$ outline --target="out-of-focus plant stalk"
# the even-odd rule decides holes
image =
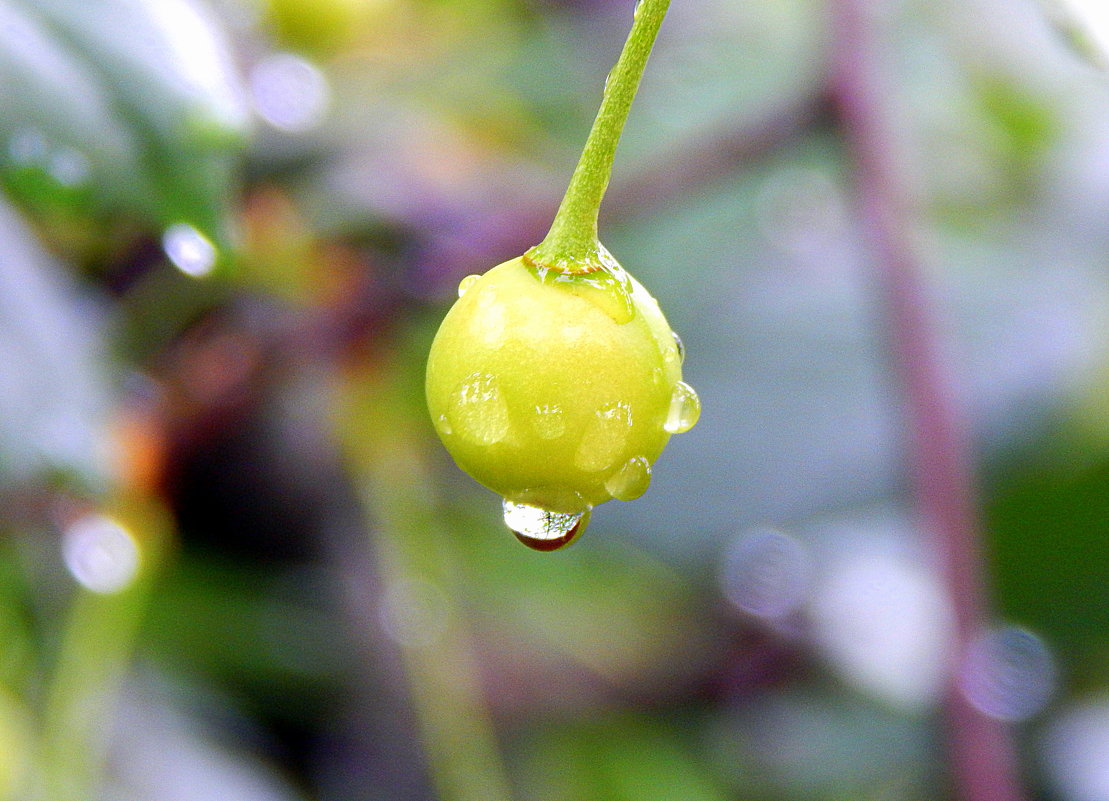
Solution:
[[[889,4],[879,0],[836,0],[833,4],[835,40],[835,94],[840,122],[854,159],[859,209],[875,264],[886,295],[890,347],[901,377],[909,434],[911,481],[919,521],[940,564],[943,582],[955,616],[955,640],[945,698],[951,778],[961,801],[1019,801],[1021,792],[1013,746],[1005,726],[974,708],[958,687],[959,670],[970,641],[982,630],[987,610],[979,521],[967,426],[945,366],[936,311],[914,237],[914,222],[895,144],[897,131],[889,111],[875,18]]]
[[[402,382],[402,373],[395,364],[378,364],[347,376],[345,397],[340,401],[338,426],[366,507],[373,518],[375,556],[383,589],[383,610],[401,651],[429,769],[439,797],[445,801],[510,801],[511,790],[488,710],[481,693],[473,647],[458,602],[461,577],[452,552],[452,534],[439,515],[426,455],[427,441],[412,417],[423,412],[422,404],[416,407]]]
[[[138,630],[171,533],[168,513],[157,503],[140,495],[118,496],[109,502],[108,514],[133,537],[139,552],[139,563],[131,582],[114,593],[99,593],[79,586],[70,607],[49,687],[42,728],[37,796],[40,801],[84,801],[99,797],[119,689],[131,663]]]

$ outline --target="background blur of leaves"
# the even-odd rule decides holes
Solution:
[[[700,425],[672,442],[644,499],[600,508],[582,542],[553,556],[527,552],[499,525],[497,500],[459,473],[435,442],[422,405],[422,359],[460,278],[517,255],[544,235],[631,19],[631,2],[583,0],[0,0],[0,799],[447,799],[511,797],[539,801],[694,799],[936,799],[946,793],[936,703],[945,663],[948,612],[905,499],[899,392],[888,369],[883,315],[852,206],[849,167],[828,101],[829,8],[818,0],[675,0],[630,119],[601,223],[606,245],[659,299],[687,348],[686,375],[705,401]],[[1079,32],[1029,1],[887,3],[885,66],[921,239],[944,310],[953,366],[976,436],[997,620],[995,659],[967,680],[983,710],[1015,723],[1032,798],[1109,800],[1109,77],[1087,59]],[[96,585],[132,553],[140,559],[132,585]]]

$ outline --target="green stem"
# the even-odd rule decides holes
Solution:
[[[598,214],[601,201],[608,186],[617,146],[649,56],[671,0],[639,0],[635,10],[633,25],[619,59],[607,79],[600,108],[566,192],[549,231],[543,241],[525,254],[525,258],[533,263],[559,271],[575,273],[588,272],[612,266],[613,261],[598,239]]]
[[[41,749],[40,798],[44,801],[84,801],[99,795],[118,694],[132,660],[140,622],[145,611],[170,532],[168,517],[158,505],[142,497],[121,495],[113,500],[113,519],[117,519],[133,533],[141,548],[139,569],[130,584],[114,594],[99,594],[79,587],[69,611],[44,713]]]

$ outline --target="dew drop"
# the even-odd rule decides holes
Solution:
[[[606,405],[597,411],[586,427],[575,455],[575,465],[580,469],[587,472],[595,472],[610,469],[616,464],[623,451],[632,426],[632,410],[628,404],[621,402],[615,402]]]
[[[528,264],[527,268],[541,283],[557,286],[588,301],[608,315],[616,324],[625,324],[635,318],[636,310],[631,279],[627,273],[606,251],[599,256],[608,260],[603,268],[586,273],[568,273]]]
[[[130,532],[114,519],[100,514],[89,514],[77,520],[65,530],[62,540],[63,555],[66,566],[75,579],[88,590],[101,594],[110,594],[120,592],[132,583],[140,568],[140,556],[138,544]]]
[[[679,336],[676,332],[671,332],[673,337],[679,364],[684,364],[685,356],[685,349],[684,344]]]
[[[665,430],[672,434],[687,432],[698,422],[701,411],[701,405],[699,397],[693,388],[683,381],[678,381],[674,389],[667,419],[664,425]]]
[[[203,277],[209,274],[214,267],[217,259],[217,252],[214,244],[190,224],[179,223],[166,228],[162,240],[163,249],[170,260],[181,272],[193,277]]]
[[[589,511],[574,513],[560,513],[529,505],[510,501],[506,498],[503,502],[504,521],[506,525],[522,543],[532,549],[545,552],[559,549],[573,542],[587,526]]]
[[[324,120],[331,98],[331,89],[322,71],[309,61],[290,53],[278,53],[261,59],[250,72],[249,81],[253,103],[258,115],[275,128],[288,133],[303,133],[317,127]]]
[[[993,718],[1010,722],[1022,721],[1035,715],[1047,704],[1056,687],[1057,673],[1054,658],[1048,646],[1038,635],[1021,628],[1008,626],[984,632],[969,644],[958,677],[959,686],[966,699],[982,713]]]
[[[436,422],[436,427],[441,434],[446,435],[454,434],[454,430],[446,414],[440,414]]]
[[[505,304],[501,301],[499,290],[495,284],[487,282],[477,291],[470,329],[476,339],[491,348],[499,347],[503,344],[508,326],[508,311]],[[463,292],[470,289],[469,284]]]
[[[640,12],[643,0],[636,0],[633,11],[633,18],[637,18]]]
[[[630,459],[617,471],[605,481],[605,489],[617,500],[629,501],[639,497],[646,491],[650,484],[652,474],[650,465],[645,457],[639,456]]]
[[[556,404],[543,404],[535,407],[535,416],[532,421],[537,434],[543,439],[548,440],[556,439],[565,433],[566,426],[562,408]]]
[[[461,280],[458,286],[457,291],[459,298],[463,297],[469,288],[480,279],[480,275],[473,274],[465,277]]]
[[[741,536],[730,545],[724,557],[719,579],[724,594],[736,607],[756,617],[769,621],[781,620],[800,609],[811,592],[814,570],[811,556],[805,545],[796,538],[772,529],[756,529]]]
[[[51,154],[47,166],[47,171],[58,184],[68,187],[74,187],[83,183],[88,179],[90,171],[89,161],[84,155],[73,149],[64,148]]]
[[[507,405],[501,393],[495,376],[478,372],[469,375],[452,393],[448,409],[448,424],[461,436],[477,445],[491,445],[502,441],[509,435],[510,423]]]

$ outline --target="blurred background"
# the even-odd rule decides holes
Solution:
[[[837,6],[816,0],[674,0],[626,130],[601,220],[604,243],[656,296],[687,347],[685,374],[705,404],[699,426],[671,442],[643,499],[599,507],[582,541],[553,555],[528,551],[501,524],[499,499],[462,475],[436,441],[422,402],[423,357],[461,278],[518,255],[546,233],[633,15],[629,0],[0,0],[0,799],[64,801],[354,801],[597,801],[833,799],[908,801],[953,797],[939,698],[953,684],[979,713],[1011,726],[1029,799],[1109,800],[1109,94],[1103,10],[1018,0],[904,0],[875,4],[885,108],[956,396],[972,431],[992,618],[953,668],[952,609],[908,492],[906,420],[881,293],[860,224],[842,123],[830,101]]]

